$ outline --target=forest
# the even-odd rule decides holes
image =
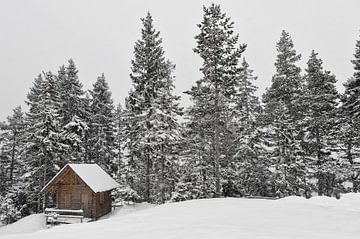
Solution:
[[[302,56],[296,50],[289,32],[283,30],[276,45],[277,55],[274,64],[276,70],[267,89],[260,99],[257,95],[256,78],[249,63],[245,60],[246,44],[241,44],[238,33],[234,30],[234,22],[221,9],[220,5],[203,6],[203,19],[198,25],[198,34],[194,36],[197,45],[192,51],[202,59],[202,65],[198,66],[202,76],[185,93],[191,98],[191,106],[185,107],[180,106],[180,97],[174,94],[175,64],[165,56],[159,31],[155,28],[152,15],[148,12],[142,20],[141,38],[134,43],[133,57],[129,71],[132,84],[124,105],[115,104],[104,74],[100,74],[90,90],[83,88],[75,62],[71,59],[56,72],[41,72],[35,79],[25,98],[27,109],[16,107],[6,121],[0,123],[0,221],[5,224],[11,223],[27,215],[40,212],[54,199],[39,193],[44,186],[66,163],[96,163],[112,176],[121,186],[113,195],[127,200],[159,204],[195,199],[221,197],[283,197],[293,195],[308,197],[315,195],[337,196],[345,192],[357,192],[360,188],[360,39],[356,41],[354,54],[352,58],[353,74],[344,84],[345,92],[340,94],[335,85],[337,78],[329,69],[323,69],[322,59],[315,50],[310,53],[304,70],[298,66]]]

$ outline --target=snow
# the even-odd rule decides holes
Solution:
[[[63,167],[55,177],[47,183],[47,184],[42,190],[46,188],[62,173],[64,169],[68,166],[81,178],[88,187],[96,193],[110,190],[119,187],[119,184],[110,176],[99,166],[96,164],[67,164],[67,165]]]
[[[108,219],[88,223],[58,226],[50,229],[38,231],[30,234],[9,235],[5,238],[13,238],[42,239],[49,238],[58,239],[62,238],[95,239],[100,238],[155,239],[195,238],[199,239],[226,238],[247,238],[255,239],[259,238],[276,239],[300,238],[313,239],[331,238],[352,239],[359,238],[360,232],[360,194],[348,194],[339,199],[324,197],[316,197],[309,199],[297,197],[292,197],[276,200],[254,199],[241,199],[229,198],[194,200],[177,203],[170,203],[154,207],[148,204],[138,205],[146,210],[138,211],[136,207],[126,206],[113,212]]]
[[[45,215],[43,214],[34,214],[29,216],[25,217],[18,221],[12,224],[6,226],[0,227],[0,238],[2,238],[6,236],[4,235],[18,234],[27,233],[31,233],[46,228],[45,221]]]

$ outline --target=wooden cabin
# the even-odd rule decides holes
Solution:
[[[41,191],[43,193],[55,192],[56,196],[56,209],[67,209],[71,210],[82,209],[85,217],[93,218],[96,219],[110,212],[111,210],[111,190],[118,187],[118,183],[101,168],[96,164],[67,164],[49,181]]]

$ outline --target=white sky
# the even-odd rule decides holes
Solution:
[[[79,70],[79,77],[85,88],[90,89],[98,76],[104,72],[116,103],[122,103],[132,85],[129,76],[134,43],[140,36],[141,23],[140,18],[144,17],[148,10],[152,13],[156,29],[160,30],[166,55],[176,66],[176,94],[183,96],[183,106],[189,105],[189,101],[182,92],[189,89],[200,76],[198,69],[201,65],[201,60],[192,50],[195,46],[194,36],[199,32],[196,26],[202,19],[202,5],[209,5],[212,1],[181,0],[177,1],[159,0],[0,0],[0,121],[5,119],[17,105],[23,105],[28,91],[35,77],[43,70],[57,72],[59,66],[66,63],[69,58],[73,58]],[[274,64],[276,53],[275,44],[279,39],[282,28],[289,31],[292,37],[297,51],[302,54],[301,66],[304,67],[312,49],[315,49],[323,60],[325,68],[337,75],[339,90],[343,91],[342,83],[352,75],[352,65],[350,61],[353,57],[355,45],[360,29],[360,0],[246,0],[219,0],[213,2],[221,4],[223,11],[235,21],[236,30],[240,35],[240,42],[249,44],[244,55],[259,78],[256,83],[259,87],[259,96],[271,83],[271,77],[274,72]]]

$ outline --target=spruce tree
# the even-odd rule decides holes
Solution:
[[[239,36],[234,33],[234,22],[222,12],[219,5],[212,4],[210,7],[203,7],[204,14],[202,22],[198,25],[200,32],[195,38],[197,42],[194,52],[202,58],[203,63],[200,69],[203,75],[190,90],[186,92],[190,96],[193,103],[188,112],[189,115],[190,125],[194,131],[191,135],[198,141],[193,144],[195,150],[200,154],[195,156],[200,161],[198,164],[201,168],[200,178],[206,179],[205,185],[209,186],[207,190],[218,196],[221,194],[222,175],[222,168],[225,162],[224,158],[229,156],[228,152],[223,152],[230,147],[225,139],[229,136],[227,127],[228,123],[231,119],[231,101],[236,92],[238,76],[241,71],[241,67],[239,67],[239,59],[246,46],[237,44]]]
[[[341,113],[341,127],[339,131],[339,138],[341,142],[342,148],[345,153],[345,157],[351,166],[356,162],[360,155],[360,147],[359,143],[360,135],[360,91],[360,40],[356,40],[354,59],[350,61],[353,64],[354,70],[353,76],[344,84],[345,91],[341,99],[342,105],[340,109]],[[354,186],[354,191],[358,191],[360,183],[359,178],[360,173],[353,169],[353,174],[351,178],[353,182]]]
[[[179,97],[173,94],[174,85],[172,73],[175,67],[170,61],[165,59],[160,32],[154,28],[152,15],[148,12],[145,18],[142,19],[143,27],[141,31],[141,38],[135,43],[134,52],[134,60],[132,60],[132,64],[130,77],[133,83],[133,88],[130,92],[126,100],[127,122],[127,142],[126,146],[129,152],[128,159],[128,165],[133,168],[128,171],[133,173],[130,184],[132,184],[137,192],[148,202],[158,202],[162,203],[169,198],[175,184],[174,168],[176,168],[177,160],[176,142],[180,134],[179,131],[178,117],[182,110],[179,106]]]
[[[61,66],[58,72],[57,78],[59,93],[60,109],[59,116],[62,129],[63,143],[69,145],[68,160],[74,162],[79,162],[83,161],[84,153],[83,138],[87,129],[87,125],[84,118],[85,116],[84,107],[85,107],[83,98],[84,92],[82,89],[82,85],[78,79],[78,71],[73,60],[70,59],[67,67]]]
[[[93,163],[97,163],[110,174],[113,168],[112,166],[114,158],[114,139],[115,141],[114,108],[113,101],[111,97],[111,93],[105,78],[104,74],[102,74],[93,85],[93,88],[90,92],[91,98],[89,108],[90,112],[89,119],[89,146],[90,146],[88,159]]]
[[[277,185],[275,191],[280,195],[299,194],[304,187],[305,169],[305,164],[303,160],[303,153],[300,146],[302,135],[301,129],[299,125],[303,117],[301,107],[300,97],[303,93],[303,80],[300,74],[301,69],[297,65],[298,61],[300,60],[301,56],[297,54],[292,40],[288,32],[282,31],[281,37],[277,45],[278,54],[275,62],[276,72],[272,79],[271,87],[267,89],[263,96],[264,110],[264,122],[267,133],[268,143],[271,149],[269,157],[276,168],[275,184]]]
[[[42,203],[45,203],[45,200],[40,193],[41,188],[54,176],[57,170],[66,164],[66,159],[64,153],[69,149],[67,145],[62,144],[61,135],[60,119],[59,115],[60,107],[58,92],[58,85],[55,77],[51,72],[47,72],[35,79],[34,85],[31,89],[28,95],[28,103],[30,108],[26,118],[29,127],[26,133],[26,137],[27,145],[25,154],[27,162],[27,167],[31,170],[27,178],[29,185],[29,199],[31,203],[32,210],[38,212],[42,210]]]
[[[336,174],[337,163],[331,154],[335,146],[336,114],[339,95],[338,95],[335,84],[336,82],[335,76],[330,74],[330,72],[323,70],[322,64],[322,60],[318,58],[318,54],[312,51],[307,66],[305,78],[306,84],[306,90],[303,98],[304,110],[306,116],[302,123],[302,126],[305,133],[303,144],[309,161],[314,162],[313,164],[316,175],[314,175],[318,180],[317,190],[321,196],[324,193],[328,194],[335,185],[331,185]]]
[[[10,188],[12,187],[15,181],[17,181],[24,172],[24,167],[21,156],[25,146],[24,134],[26,129],[25,118],[20,105],[13,110],[13,114],[7,118],[7,122],[0,124],[0,138],[2,142],[0,142],[2,151],[2,157],[7,158],[7,162],[2,162],[3,166],[5,166],[4,170],[8,170],[9,174],[7,180],[5,180]]]
[[[270,173],[268,169],[269,162],[266,159],[266,152],[263,145],[264,141],[260,123],[261,117],[261,109],[260,102],[257,96],[255,95],[257,88],[254,84],[254,81],[258,78],[253,75],[253,70],[251,70],[249,65],[244,58],[241,65],[242,69],[237,88],[237,93],[233,99],[235,106],[232,112],[233,117],[232,124],[234,128],[234,140],[233,147],[235,150],[235,154],[232,159],[232,163],[228,165],[229,167],[228,171],[234,173],[228,173],[228,175],[233,177],[232,181],[228,180],[234,187],[233,190],[239,194],[243,194],[255,196],[269,196],[267,181]],[[229,185],[226,190],[230,190]]]

